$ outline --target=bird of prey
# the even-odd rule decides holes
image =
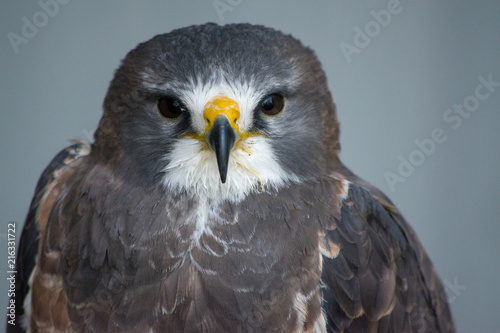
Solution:
[[[22,235],[18,256],[15,305],[18,321],[15,326],[7,323],[8,332],[311,332],[454,332],[454,327],[444,289],[416,234],[388,198],[378,189],[354,175],[339,159],[339,127],[324,71],[313,51],[291,36],[269,28],[246,24],[188,26],[153,38],[128,53],[111,82],[103,107],[103,114],[91,144],[77,143],[60,152],[45,170],[37,187]]]

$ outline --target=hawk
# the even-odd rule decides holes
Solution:
[[[6,326],[8,331],[49,332],[454,332],[454,326],[442,284],[416,235],[390,200],[378,189],[354,175],[339,159],[339,127],[324,71],[313,51],[291,36],[269,28],[246,24],[219,25],[207,24],[187,27],[154,37],[128,53],[111,82],[103,107],[104,111],[91,145],[78,142],[59,153],[45,170],[37,186],[21,239],[17,262],[16,314],[21,323]]]

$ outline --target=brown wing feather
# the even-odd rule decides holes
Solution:
[[[49,164],[39,178],[21,236],[18,250],[16,268],[16,292],[15,297],[16,315],[17,321],[15,325],[6,324],[6,332],[11,333],[26,332],[21,321],[25,314],[23,304],[31,289],[29,281],[31,275],[35,268],[36,259],[39,249],[39,234],[41,224],[46,223],[53,201],[47,200],[51,195],[51,191],[59,181],[60,173],[78,157],[88,154],[89,149],[88,145],[81,143],[77,143],[59,152]],[[53,298],[52,294],[49,298]]]
[[[324,251],[322,279],[325,286],[323,307],[327,317],[328,332],[455,332],[453,323],[442,285],[414,232],[390,201],[379,190],[350,174],[346,173],[350,183],[348,194],[343,201],[340,217],[336,219],[336,228],[326,231],[322,243],[340,249],[335,253]]]

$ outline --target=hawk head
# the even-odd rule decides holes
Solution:
[[[224,25],[206,24],[176,30],[170,33],[157,36],[139,45],[126,56],[112,81],[104,103],[104,114],[95,135],[93,158],[102,163],[111,165],[122,176],[146,186],[162,186],[167,190],[238,201],[251,192],[280,187],[289,182],[305,180],[325,171],[336,158],[338,151],[338,127],[331,97],[327,87],[325,75],[314,53],[294,38],[269,28],[244,24]]]

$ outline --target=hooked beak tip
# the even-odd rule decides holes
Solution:
[[[207,134],[208,138],[207,142],[209,143],[211,149],[215,152],[221,181],[223,184],[226,182],[228,169],[230,152],[236,139],[235,132],[226,116],[218,116],[214,121],[210,130]]]

